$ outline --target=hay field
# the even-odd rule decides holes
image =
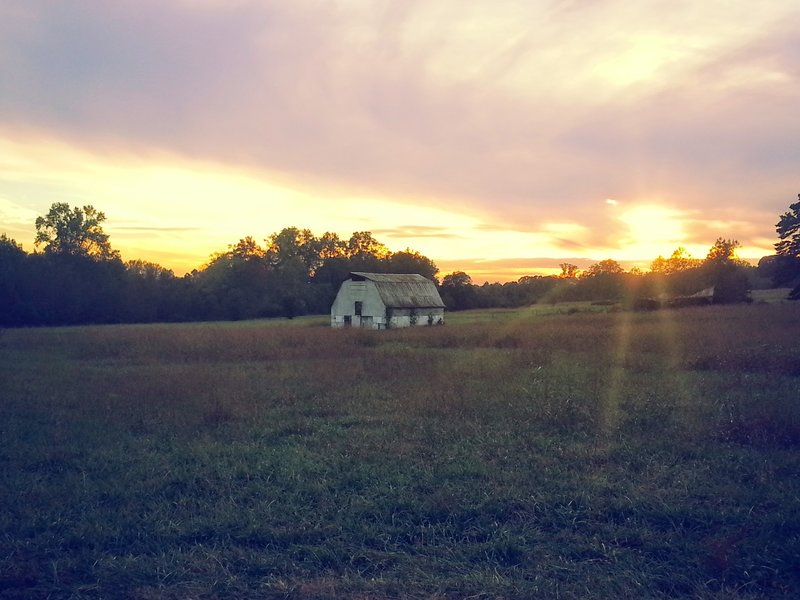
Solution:
[[[755,304],[645,313],[524,310],[454,315],[445,327],[377,332],[327,329],[324,319],[266,322],[4,330],[0,340],[0,598],[672,598],[795,598],[800,578],[800,304]]]

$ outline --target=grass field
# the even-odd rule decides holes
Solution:
[[[537,309],[452,314],[446,327],[376,332],[327,329],[325,319],[298,319],[292,322],[98,327],[1,331],[0,341],[0,598],[731,598],[797,598],[800,577],[800,304],[750,304],[646,313]]]

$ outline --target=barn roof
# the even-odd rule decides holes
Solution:
[[[444,308],[445,306],[434,283],[430,280],[418,274],[398,274],[355,272],[350,272],[351,278],[355,281],[369,280],[375,284],[382,301],[387,307],[396,308]]]

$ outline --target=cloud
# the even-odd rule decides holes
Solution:
[[[438,227],[414,225],[405,225],[392,228],[375,229],[372,233],[377,236],[385,235],[390,238],[406,239],[413,238],[461,239],[465,239],[463,235],[451,229],[443,227]]]
[[[489,228],[538,234],[558,247],[616,248],[628,232],[602,201],[612,197],[623,206],[657,202],[676,209],[701,209],[704,216],[737,224],[731,235],[768,236],[774,217],[760,227],[745,225],[790,203],[800,160],[798,106],[800,102],[800,17],[792,3],[677,2],[667,7],[655,0],[587,2],[344,2],[340,3],[183,0],[178,2],[77,0],[68,4],[33,0],[0,6],[0,130],[50,136],[102,153],[159,157],[165,154],[243,168],[337,196],[372,197],[470,215]],[[445,237],[461,235],[407,221],[405,226],[385,225],[386,236]],[[546,230],[555,221],[583,226],[580,233],[565,235]],[[742,220],[725,216],[737,205],[754,210]],[[690,233],[708,235],[714,228],[697,225]]]
[[[122,232],[143,233],[183,233],[201,230],[197,227],[163,227],[141,226],[113,226],[114,231]]]

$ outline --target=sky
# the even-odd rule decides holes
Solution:
[[[106,214],[105,230],[125,260],[144,259],[185,274],[247,235],[261,240],[289,225],[348,238],[353,231],[369,231],[392,250],[415,249],[435,261],[442,273],[464,270],[477,282],[515,280],[523,275],[559,273],[562,261],[584,267],[607,258],[642,267],[682,246],[701,259],[718,236],[739,240],[741,257],[755,260],[774,251],[776,221],[800,193],[800,10],[797,0],[746,1],[564,0],[278,0],[0,0],[0,230],[33,252],[34,220],[56,202],[93,206]]]

